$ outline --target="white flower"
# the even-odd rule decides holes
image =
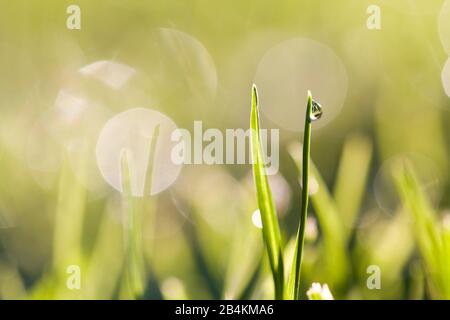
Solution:
[[[312,283],[312,284],[311,288],[307,291],[307,295],[310,301],[311,300],[334,300],[334,299],[326,283],[322,286],[320,283]]]

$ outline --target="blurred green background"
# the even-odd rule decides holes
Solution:
[[[194,120],[202,120],[204,128],[249,128],[250,86],[261,81],[262,127],[280,128],[280,173],[270,178],[285,244],[294,236],[299,218],[300,188],[296,163],[288,151],[299,149],[302,133],[285,127],[270,116],[280,110],[289,120],[290,111],[276,104],[280,96],[274,93],[299,85],[299,93],[283,96],[279,102],[296,105],[302,114],[307,92],[303,86],[311,81],[324,107],[323,126],[313,129],[312,158],[317,192],[312,195],[304,267],[302,271],[303,293],[313,282],[327,282],[336,299],[429,299],[429,298],[450,298],[450,197],[449,170],[450,124],[450,100],[443,87],[450,86],[450,74],[442,71],[450,53],[445,51],[449,41],[450,1],[1,1],[0,5],[0,299],[18,298],[65,299],[65,298],[116,299],[129,298],[123,287],[124,257],[121,194],[104,182],[95,163],[95,146],[100,129],[112,115],[139,106],[165,113],[181,128],[192,130]],[[143,202],[152,202],[143,209],[142,233],[147,287],[143,298],[273,299],[273,289],[260,229],[252,224],[252,214],[257,209],[250,165],[185,165],[177,181],[171,187]],[[98,74],[81,76],[79,69],[98,61],[110,61],[132,68],[134,75],[124,85],[109,86],[97,79]],[[66,102],[64,93],[83,93],[89,107],[83,116],[69,121],[62,119],[57,109]],[[269,50],[284,42],[279,64],[272,65],[276,79],[261,63]],[[68,5],[77,4],[81,10],[81,30],[66,29]],[[368,5],[378,5],[381,10],[381,30],[370,30],[366,26]],[[81,271],[81,289],[71,290],[67,287],[68,265],[79,265]],[[381,289],[368,289],[368,266],[380,266]],[[288,39],[309,39],[325,50],[291,48]],[[283,72],[299,52],[299,70],[311,72],[291,77]],[[405,158],[413,167],[404,172],[395,165]]]

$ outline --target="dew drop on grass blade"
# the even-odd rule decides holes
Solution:
[[[320,104],[312,100],[312,94],[308,91],[304,131],[302,171],[302,196],[301,211],[294,256],[291,273],[289,278],[286,295],[284,296],[288,299],[299,299],[300,280],[300,276],[302,259],[305,233],[306,220],[307,216],[308,204],[309,168],[311,136],[311,123],[319,119],[322,115],[322,108]]]

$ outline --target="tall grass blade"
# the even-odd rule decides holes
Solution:
[[[324,268],[323,272],[326,281],[332,289],[336,291],[335,287],[343,283],[347,272],[347,262],[345,240],[343,226],[334,200],[325,182],[313,162],[309,160],[309,167],[310,171],[308,184],[313,181],[316,186],[317,190],[311,190],[309,196],[314,207],[322,233],[322,238],[323,252],[321,253],[322,261],[320,268]],[[299,168],[303,166],[304,157],[302,155],[301,146],[298,142],[291,144],[288,148],[288,152]]]
[[[283,299],[283,294],[284,280],[282,247],[280,231],[268,179],[266,174],[264,156],[261,149],[260,128],[257,87],[254,84],[252,88],[251,111],[250,123],[251,135],[251,147],[253,168],[253,172],[256,189],[258,205],[260,212],[263,227],[262,229],[264,241],[266,246],[275,287],[275,299]]]
[[[312,112],[313,102],[311,94],[308,90],[308,94],[306,110],[304,132],[303,154],[302,169],[302,198],[300,218],[295,247],[294,259],[293,260],[292,269],[289,280],[287,298],[294,299],[299,299],[301,265],[302,259],[304,242],[306,222],[308,206],[309,166],[311,135]]]

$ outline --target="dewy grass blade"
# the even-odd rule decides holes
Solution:
[[[250,123],[251,133],[251,145],[254,180],[256,188],[258,205],[260,212],[263,227],[262,229],[264,241],[266,245],[275,286],[275,299],[283,299],[283,288],[284,284],[283,263],[281,236],[276,213],[268,180],[265,169],[264,158],[261,147],[257,88],[254,84],[252,88],[251,111]]]
[[[308,90],[308,94],[305,119],[304,135],[302,169],[302,199],[300,220],[298,230],[292,269],[289,280],[286,298],[291,299],[299,299],[301,265],[302,260],[307,213],[308,207],[308,196],[309,174],[310,147],[311,141],[311,122],[320,118],[322,114],[321,106],[313,100],[310,92]]]

